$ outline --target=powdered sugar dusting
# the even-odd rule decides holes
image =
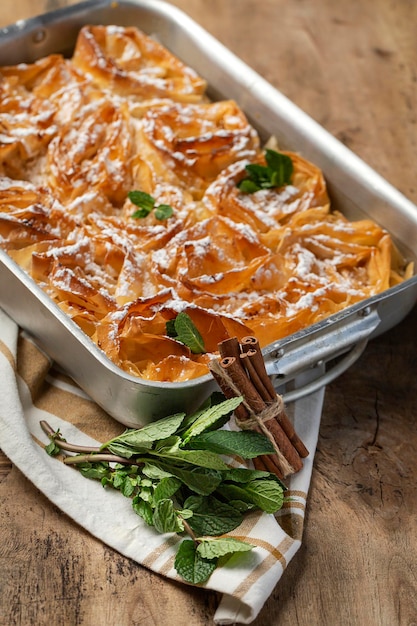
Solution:
[[[73,58],[65,60],[57,56],[42,61],[48,69],[21,64],[0,85],[0,152],[2,159],[0,182],[2,245],[121,368],[135,375],[171,380],[179,364],[182,377],[196,377],[207,371],[207,355],[195,355],[168,335],[167,325],[179,312],[187,312],[212,350],[226,336],[256,334],[262,346],[388,287],[390,272],[387,234],[372,222],[352,223],[330,209],[325,182],[320,172],[299,155],[291,153],[294,170],[292,183],[244,194],[238,187],[249,163],[265,163],[258,135],[234,101],[209,102],[205,97],[205,81],[156,42],[133,28],[90,26],[82,29]],[[138,217],[136,205],[127,197],[130,190],[146,192],[154,203],[146,216]],[[159,220],[156,211],[160,205],[170,205],[173,216]],[[30,72],[37,74],[36,87],[30,86]]]

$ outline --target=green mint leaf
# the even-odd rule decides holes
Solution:
[[[133,479],[130,477],[125,477],[125,480],[124,480],[120,490],[126,498],[127,497],[131,497],[135,491],[136,485],[137,487],[137,482]]]
[[[254,480],[259,479],[268,479],[275,478],[284,489],[284,486],[275,475],[266,471],[247,469],[249,468],[229,468],[223,475],[223,481],[232,481],[238,483],[247,483]]]
[[[179,575],[186,581],[193,584],[199,584],[205,582],[216,568],[217,564],[217,559],[204,559],[197,551],[196,544],[191,540],[183,540],[180,545],[177,552],[174,564],[174,566]]]
[[[149,424],[139,429],[131,429],[126,431],[121,435],[102,445],[101,449],[108,449],[113,451],[114,446],[125,446],[133,451],[134,455],[138,451],[142,452],[150,449],[155,441],[167,438],[176,433],[182,422],[186,413],[177,413]],[[121,455],[126,457],[127,453]],[[121,452],[124,449],[120,448]]]
[[[153,499],[154,503],[158,502],[165,499],[170,498],[178,491],[182,484],[180,480],[171,476],[162,479],[158,484],[155,489],[153,495]]]
[[[202,539],[198,546],[197,551],[202,558],[210,559],[219,558],[226,555],[238,552],[246,552],[252,550],[255,546],[246,542],[230,537],[222,537],[224,538],[208,539]]]
[[[257,508],[253,503],[249,502],[245,502],[241,500],[228,500],[229,505],[241,512],[243,514],[248,512]]]
[[[159,466],[152,464],[151,459],[150,461],[145,463],[142,469],[142,473],[146,476],[152,480],[161,480],[164,478],[172,477],[171,473],[160,468]]]
[[[266,149],[265,154],[266,166],[254,163],[246,165],[245,169],[247,173],[247,177],[237,183],[237,187],[244,193],[253,193],[261,189],[266,189],[276,187],[280,187],[290,184],[293,172],[293,162],[289,156],[270,149]]]
[[[152,444],[150,443],[139,448],[138,446],[134,449],[128,446],[122,442],[114,441],[115,442],[110,442],[106,445],[106,449],[111,452],[111,453],[124,458],[129,459],[138,454],[139,451],[145,453],[151,448]]]
[[[184,526],[181,520],[178,516],[173,503],[172,499],[165,499],[157,502],[153,514],[153,522],[157,531],[161,533],[167,533],[171,532],[176,533],[184,531]]]
[[[213,492],[221,482],[222,478],[222,473],[218,470],[199,467],[193,467],[190,465],[174,463],[169,463],[166,458],[164,459],[158,459],[158,465],[178,478],[192,491],[198,494],[207,495]]]
[[[177,452],[180,448],[180,444],[182,443],[182,439],[176,435],[172,435],[172,436],[165,438],[155,442],[154,451],[160,454],[168,453],[169,454]]]
[[[92,463],[85,462],[83,463],[79,463],[77,467],[82,475],[87,478],[98,480],[102,480],[105,478],[110,478],[111,472],[110,468],[108,463],[104,462]]]
[[[238,500],[242,502],[246,502],[252,504],[266,513],[274,513],[281,508],[284,500],[284,490],[277,480],[261,480],[252,481],[248,483],[243,483],[240,485],[224,483],[220,484],[216,492],[229,501],[233,501]]]
[[[203,338],[189,316],[186,312],[181,312],[176,316],[174,324],[177,335],[177,340],[184,344],[190,349],[192,353],[197,354],[205,353],[205,348]]]
[[[142,211],[144,212],[144,215],[139,215],[139,217],[146,217],[153,209],[155,204],[155,200],[148,193],[141,191],[136,190],[128,192],[128,196],[129,200]]]
[[[279,187],[290,183],[293,172],[293,164],[292,160],[289,156],[270,149],[267,149],[265,153],[265,158],[268,165],[275,175],[275,186]]]
[[[271,180],[272,171],[267,167],[262,165],[256,164],[248,164],[245,169],[248,173],[251,180],[256,182],[260,187],[266,187],[270,186]]]
[[[245,484],[237,485],[238,484],[224,483],[222,482],[216,490],[215,494],[219,495],[229,503],[240,502],[246,503],[249,508],[257,508],[253,501],[251,493],[246,491]],[[239,504],[239,510],[242,510],[242,506]]]
[[[210,451],[202,450],[197,451],[195,450],[179,450],[177,451],[160,453],[153,452],[151,453],[170,462],[175,461],[182,462],[191,464],[195,466],[205,468],[222,471],[223,470],[227,470],[228,466],[224,462],[217,454]]]
[[[116,472],[114,472],[113,479],[113,484],[114,488],[119,489],[121,488],[125,480],[125,476]]]
[[[274,480],[256,480],[247,483],[245,487],[247,492],[251,494],[253,503],[262,510],[268,513],[274,513],[282,507],[284,496],[283,490],[280,484]]]
[[[155,216],[155,218],[162,221],[163,220],[167,219],[173,215],[173,209],[170,205],[162,204],[156,207],[154,212]]]
[[[175,317],[174,319],[168,320],[166,323],[166,333],[168,337],[175,338],[178,336],[177,332],[175,328]]]
[[[137,474],[137,468],[133,466],[116,466],[112,472],[111,477],[111,483],[114,488],[119,490],[126,497],[131,497],[134,493],[140,481],[140,478]],[[105,484],[108,484],[107,480]]]
[[[261,189],[260,185],[253,180],[252,180],[248,178],[241,180],[237,185],[240,191],[247,194],[255,193],[255,192],[260,190]]]
[[[223,425],[224,421],[241,403],[243,399],[241,396],[237,396],[220,402],[198,412],[196,418],[189,427],[183,434],[183,440],[185,444],[192,438],[210,429],[211,430],[219,426],[219,421]]]
[[[153,499],[153,494],[151,488],[147,487],[143,487],[145,488],[141,488],[138,494],[138,495],[143,501],[148,502],[152,505]]]
[[[60,447],[55,443],[57,439],[64,442],[66,441],[62,435],[61,434],[60,429],[58,429],[51,435],[49,435],[50,442],[45,448],[46,453],[51,456],[57,456],[61,451]]]
[[[182,509],[178,511],[178,512],[182,519],[188,519],[193,516],[193,511],[192,511],[189,509]]]
[[[141,446],[143,441],[153,442],[167,438],[175,434],[181,425],[186,413],[181,412],[163,418],[149,424],[137,430],[130,431],[118,438],[131,445],[138,440]]]
[[[221,404],[225,399],[224,395],[219,391],[215,391],[200,405],[199,409],[193,413],[186,416],[178,432],[182,436],[183,433],[187,431],[194,422],[208,409],[214,406]],[[224,416],[224,422],[219,421],[219,427],[223,426],[229,419],[231,413],[226,412]]]
[[[260,433],[252,431],[237,431],[215,430],[210,432],[206,432],[191,438],[188,442],[188,447],[200,450],[209,450],[218,454],[233,455],[237,455],[245,459],[251,459],[263,454],[273,454],[274,450],[273,446],[269,439]]]
[[[49,456],[55,456],[59,454],[61,450],[56,444],[54,440],[53,440],[46,446],[45,445],[45,450]]]
[[[141,517],[145,522],[149,526],[153,526],[153,511],[151,505],[147,502],[142,499],[138,496],[135,496],[132,501],[132,506],[135,513]]]
[[[242,523],[243,519],[241,512],[228,504],[222,502],[213,496],[201,497],[195,496],[191,496],[184,502],[184,507],[193,511],[193,515],[189,522],[189,524],[195,533],[200,536],[208,535],[213,536],[224,534],[236,528]]]
[[[139,473],[139,469],[136,465],[132,465],[126,466],[127,465],[117,463],[116,465],[115,463],[114,469],[118,474],[128,476],[136,475]],[[136,476],[136,479],[139,480],[139,476]]]
[[[135,219],[141,219],[147,217],[149,214],[151,212],[144,208],[139,208],[141,209],[138,209],[132,213],[131,217]]]
[[[167,219],[173,215],[173,209],[170,205],[162,204],[155,207],[155,199],[149,194],[145,192],[137,190],[128,192],[128,198],[135,206],[140,207],[131,216],[136,219],[147,217],[153,209],[156,219],[161,220]]]

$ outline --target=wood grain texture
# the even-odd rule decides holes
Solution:
[[[254,625],[307,626],[411,626],[417,623],[417,429],[417,308],[400,325],[370,343],[358,363],[328,387],[308,503],[303,543]],[[416,171],[417,153],[416,111],[417,93],[417,49],[415,43],[416,1],[307,0],[178,0],[171,2],[189,14],[410,198],[417,203]],[[95,540],[47,501],[3,455],[0,461],[0,572],[0,626],[42,626],[53,622],[65,625],[158,626],[162,624],[204,626],[210,623],[219,598],[215,594],[174,584],[138,566]],[[2,0],[1,25],[74,2],[54,0]]]

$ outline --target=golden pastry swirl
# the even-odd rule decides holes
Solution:
[[[207,365],[219,342],[230,336],[256,335],[262,346],[307,326],[407,278],[414,269],[399,256],[388,233],[370,220],[351,222],[331,208],[322,171],[296,153],[284,153],[292,162],[291,180],[248,193],[239,188],[249,165],[266,166],[265,153],[256,132],[235,101],[208,102],[205,81],[157,42],[133,27],[87,26],[80,31],[73,56],[50,55],[34,63],[0,68],[0,244],[121,369],[148,380],[183,381],[208,373]],[[195,354],[167,330],[180,311],[187,314],[204,339],[205,353]],[[133,217],[137,208],[127,194],[133,190],[147,193],[157,207],[169,205],[172,215],[160,220],[153,209],[144,217]]]

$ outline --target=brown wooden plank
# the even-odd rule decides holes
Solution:
[[[3,479],[3,478],[7,476],[10,471],[12,467],[11,463],[4,453],[0,450],[0,483]]]
[[[328,387],[308,506],[303,544],[254,625],[298,626],[351,624],[357,626],[398,626],[415,623],[417,612],[417,470],[415,461],[417,448],[416,419],[417,409],[417,308],[402,324],[370,343],[360,361]],[[415,173],[417,157],[416,109],[417,95],[417,50],[415,44],[417,2],[380,0],[368,4],[357,0],[324,0],[288,2],[281,0],[177,0],[171,3],[181,7],[369,163],[416,203]],[[42,496],[16,468],[11,469],[6,458],[0,459],[1,538],[0,547],[0,625],[51,623],[118,626],[205,625],[210,624],[218,599],[216,594],[174,584],[153,574],[112,551],[83,531]],[[3,0],[0,20],[3,25],[41,11],[72,3],[58,0]]]

